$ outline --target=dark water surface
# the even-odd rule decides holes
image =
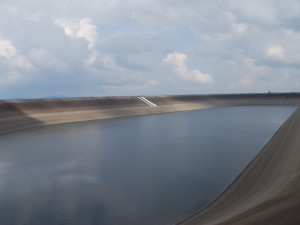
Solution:
[[[43,127],[6,135],[0,137],[0,225],[7,225],[49,225],[64,224],[77,225],[102,224],[174,224],[196,212],[207,204],[225,189],[265,145],[279,127],[296,108],[291,106],[244,106],[242,107],[229,107],[165,114],[58,125]]]

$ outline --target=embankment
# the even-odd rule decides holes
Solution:
[[[146,98],[158,106],[152,107],[142,101],[137,97],[115,97],[93,98],[48,99],[22,100],[18,100],[0,101],[0,135],[34,127],[53,124],[65,123],[82,121],[103,119],[132,116],[183,111],[223,106],[281,104],[296,105],[300,105],[300,94],[237,94],[233,95],[196,95],[174,96],[153,96]]]
[[[213,225],[276,225],[296,225],[300,224],[300,132],[300,109],[298,108],[281,127],[260,153],[238,177],[229,187],[228,189],[206,208],[182,223],[182,224]]]

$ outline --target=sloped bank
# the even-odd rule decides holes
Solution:
[[[47,99],[21,100],[0,101],[0,135],[34,127],[46,125],[64,123],[93,120],[142,115],[192,110],[215,107],[224,106],[251,105],[283,104],[292,105],[300,105],[300,94],[289,94],[246,94],[224,95],[194,95],[172,96],[151,96],[146,98],[158,106],[154,107],[136,97],[115,97],[93,98]]]
[[[300,109],[298,108],[281,127],[258,155],[228,188],[228,189],[206,208],[180,224],[214,225],[218,224],[243,225],[295,225],[300,224],[300,128]]]

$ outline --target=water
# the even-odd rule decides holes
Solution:
[[[241,107],[229,107],[165,114],[58,125],[38,128],[6,135],[0,137],[0,225],[41,224],[45,225],[68,224],[72,225],[93,224],[174,224],[198,211],[222,192],[257,154],[280,126],[296,108],[291,106],[245,106]]]

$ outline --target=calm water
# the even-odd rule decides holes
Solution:
[[[37,128],[0,137],[0,225],[42,224],[46,225],[67,224],[74,225],[103,224],[174,224],[196,212],[211,201],[225,189],[262,148],[280,126],[295,109],[295,107],[283,106],[247,106],[243,107],[228,107],[176,113],[78,123]]]

